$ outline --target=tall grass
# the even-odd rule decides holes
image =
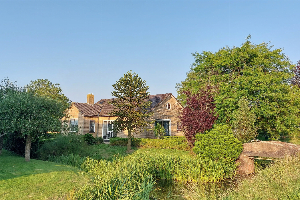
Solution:
[[[191,156],[188,152],[184,151],[168,149],[141,149],[128,156],[124,157],[116,158],[112,161],[87,159],[83,164],[81,168],[95,177],[92,183],[84,187],[76,194],[76,198],[81,199],[101,199],[112,198],[109,195],[112,188],[118,188],[118,192],[113,192],[121,198],[137,199],[139,198],[133,194],[144,194],[144,199],[149,198],[150,193],[144,191],[151,191],[150,188],[152,188],[156,181],[161,179],[182,182],[216,182],[228,177],[230,177],[234,174],[235,164],[231,162],[220,162],[208,160],[203,160],[195,156]]]
[[[244,199],[300,199],[300,156],[296,157],[287,157],[284,159],[275,161],[275,163],[268,167],[263,170],[259,171],[254,178],[243,181],[239,186],[238,189],[234,190],[226,195],[223,199],[233,200]]]

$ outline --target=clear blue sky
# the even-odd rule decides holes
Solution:
[[[103,98],[111,98],[112,85],[125,73],[130,70],[139,74],[142,79],[146,80],[151,94],[166,93],[170,92],[177,96],[175,85],[186,78],[186,74],[189,70],[194,59],[191,53],[206,51],[214,52],[225,46],[239,46],[244,43],[247,36],[251,33],[253,43],[271,42],[274,48],[282,48],[294,64],[300,59],[300,0],[293,0],[200,0],[196,1],[186,0],[179,1],[175,0],[94,0],[69,1],[65,0],[36,0],[32,1],[0,0],[0,79],[7,77],[12,81],[17,81],[18,86],[23,86],[36,79],[48,79],[54,83],[59,83],[65,94],[74,102],[86,102],[86,95],[93,92],[96,101]]]

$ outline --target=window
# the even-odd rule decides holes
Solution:
[[[168,102],[166,105],[166,109],[170,110],[171,108],[171,104]]]
[[[95,122],[96,121],[92,120],[90,122],[90,131],[88,132],[92,133],[95,133]]]
[[[171,136],[170,126],[171,122],[169,119],[163,119],[161,120],[155,120],[155,127],[158,123],[159,124],[163,127],[164,127],[166,133],[165,136]]]
[[[114,137],[113,128],[113,120],[104,120],[103,123],[102,137],[103,139],[107,139],[107,140],[111,138],[112,137]]]
[[[78,119],[70,119],[70,123],[69,128],[70,128],[70,132],[74,132],[78,131]]]

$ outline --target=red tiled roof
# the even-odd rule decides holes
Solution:
[[[114,100],[115,99],[102,99],[96,103],[92,105],[85,103],[74,103],[74,104],[84,116],[110,116],[110,114],[114,109],[114,107],[110,102]],[[171,93],[165,93],[167,94],[163,94],[149,95],[149,100],[152,102],[150,107],[152,109],[158,105],[163,101],[169,96],[173,94]]]
[[[94,104],[90,105],[92,104],[82,103],[74,103],[74,105],[79,111],[79,112],[85,116],[98,116],[99,112],[100,112],[101,106],[97,104]]]

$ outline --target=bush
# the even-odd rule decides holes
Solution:
[[[114,138],[110,138],[110,145],[113,146],[127,146],[128,140],[128,138],[112,137]],[[131,146],[134,147],[139,147],[141,142],[141,138],[131,138]]]
[[[103,143],[103,139],[104,138],[100,137],[95,138],[92,134],[88,133],[83,136],[85,141],[88,145],[92,145],[99,144]]]
[[[82,135],[57,135],[57,137],[52,140],[47,141],[40,149],[39,152],[39,158],[43,160],[48,160],[48,158],[54,157],[58,157],[64,155],[66,155],[65,156],[70,154],[79,155],[83,157],[85,157],[89,155],[88,148],[88,146],[84,139]]]
[[[233,136],[232,131],[230,127],[226,125],[218,125],[206,133],[204,134],[197,134],[196,136],[196,140],[195,145],[193,149],[193,151],[197,154],[202,158],[207,158],[213,160],[217,160],[221,158],[232,160],[236,160],[239,156],[243,149],[242,143],[238,139]]]
[[[129,199],[149,199],[149,193],[152,189],[152,187],[156,180],[162,179],[186,183],[187,182],[216,182],[233,176],[236,166],[234,162],[223,162],[199,159],[197,156],[191,156],[188,152],[184,151],[169,149],[140,149],[133,153],[123,158],[117,158],[112,161],[87,159],[82,165],[83,170],[94,176],[93,183],[87,185],[80,189],[76,196],[79,199],[122,199],[126,196]],[[112,198],[111,194],[117,195],[116,197]],[[139,193],[139,197],[133,196]]]
[[[19,155],[24,156],[25,154],[25,146],[26,140],[24,136],[22,137],[20,137],[18,133],[12,133],[4,136],[3,145],[4,149],[14,152]],[[39,137],[32,141],[31,146],[30,157],[33,158],[38,158],[38,152],[41,147],[45,142],[54,138],[55,136],[55,134],[49,134],[47,133]]]
[[[164,149],[171,149],[186,150],[190,150],[187,140],[184,136],[165,136],[161,139],[157,139],[141,138],[132,138],[132,146],[135,147],[155,148]],[[116,137],[110,139],[110,145],[115,146],[126,146],[127,144],[128,139],[126,138],[120,138]]]

